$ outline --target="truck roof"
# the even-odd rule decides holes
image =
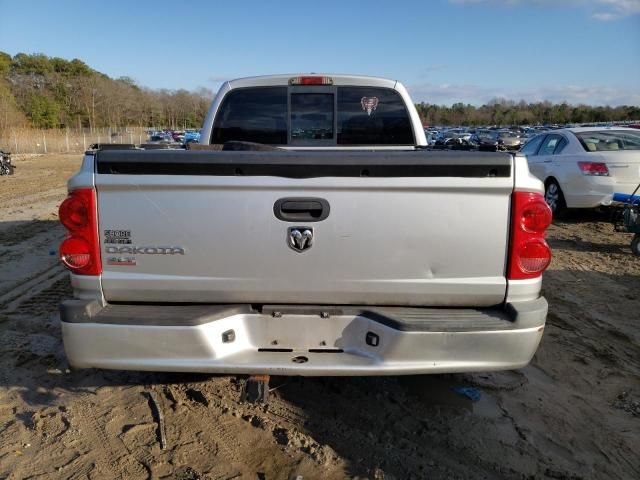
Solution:
[[[327,73],[295,73],[291,74],[280,74],[260,76],[248,77],[231,80],[226,82],[230,88],[239,88],[259,86],[284,86],[289,85],[289,79],[303,76],[326,77],[330,77],[335,85],[364,86],[372,86],[390,88],[394,88],[398,85],[398,81],[385,78],[359,75],[331,74]]]

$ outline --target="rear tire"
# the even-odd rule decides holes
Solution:
[[[640,234],[635,234],[633,239],[631,243],[631,249],[634,255],[639,256],[640,256]]]
[[[555,179],[548,179],[545,185],[545,200],[551,209],[554,218],[562,215],[566,209],[566,204],[563,193],[559,185]]]

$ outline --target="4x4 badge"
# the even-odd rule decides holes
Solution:
[[[288,227],[287,242],[290,248],[291,248],[297,252],[303,252],[311,248],[313,244],[313,228],[309,227]]]

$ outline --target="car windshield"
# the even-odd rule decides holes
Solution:
[[[627,150],[640,150],[640,132],[625,130],[603,130],[600,131],[576,132],[575,134],[585,150],[589,152]]]

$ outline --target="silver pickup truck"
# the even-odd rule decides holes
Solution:
[[[318,375],[370,375],[501,370],[522,367],[530,361],[542,337],[548,304],[540,295],[542,274],[552,258],[543,236],[552,216],[542,197],[543,184],[529,173],[525,157],[514,154],[428,151],[419,117],[404,87],[395,81],[369,77],[310,75],[257,77],[226,82],[214,100],[203,127],[198,150],[163,150],[124,146],[87,151],[80,171],[69,182],[69,196],[60,206],[60,219],[69,232],[60,249],[61,261],[70,269],[75,298],[61,303],[62,330],[67,357],[74,367],[253,374]]]

